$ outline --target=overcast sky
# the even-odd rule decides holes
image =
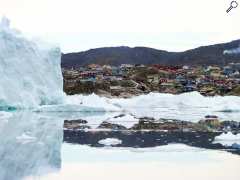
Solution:
[[[172,51],[179,51],[203,45],[230,41],[236,39],[240,39],[240,6],[232,10],[230,14],[226,14],[226,9],[229,7],[231,0],[0,0],[0,15],[4,15],[10,19],[12,26],[28,34],[43,37],[49,41],[59,44],[64,52],[80,51],[98,47],[115,46],[145,46]]]

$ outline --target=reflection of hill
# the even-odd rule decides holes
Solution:
[[[61,145],[63,137],[62,126],[62,121],[55,117],[42,116],[41,114],[34,113],[26,111],[19,112],[13,113],[13,116],[11,117],[1,126],[0,137],[1,146],[0,147],[0,180],[14,180],[21,179],[28,176],[35,175],[40,175],[50,171],[59,169],[61,166]]]

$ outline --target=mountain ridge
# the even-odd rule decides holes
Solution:
[[[109,47],[104,47],[100,48],[92,49],[86,51],[62,54],[62,67],[67,68],[84,66],[92,63],[104,65],[103,64],[115,65],[126,64],[146,64],[144,65],[153,64],[178,65],[222,65],[226,64],[230,62],[240,62],[240,54],[224,54],[224,51],[229,50],[235,49],[240,47],[240,39],[229,42],[218,44],[203,46],[188,50],[180,52],[173,52],[146,47],[140,47],[142,46],[132,48],[127,46]]]

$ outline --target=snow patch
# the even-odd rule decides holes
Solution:
[[[234,54],[232,55],[236,54],[240,54],[240,47],[232,49],[228,50],[226,50],[222,53],[225,54],[231,54],[229,55]]]
[[[133,116],[129,114],[125,114],[127,115],[120,116],[116,118],[117,117],[113,117],[107,120],[107,122],[109,122],[113,124],[121,125],[127,128],[129,128],[133,127],[133,125],[137,124],[139,121],[139,119],[138,119]]]
[[[90,94],[92,95],[77,95],[67,96],[66,101],[67,104],[70,105],[83,105],[88,107],[97,108],[101,108],[105,110],[103,111],[114,112],[121,111],[121,108],[111,103],[111,99],[105,98],[106,97],[101,97],[95,94]]]

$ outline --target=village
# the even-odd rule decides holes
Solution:
[[[128,64],[123,64],[118,66],[91,64],[83,67],[68,69],[62,69],[64,80],[64,91],[68,94],[89,94],[93,93],[104,96],[111,97],[121,97],[126,98],[147,93],[154,92],[177,94],[186,92],[197,91],[205,96],[226,95],[231,95],[240,96],[240,63],[231,63],[223,67],[215,66],[197,66],[193,67],[189,66],[168,66],[157,64],[147,66],[139,64],[134,65]]]

